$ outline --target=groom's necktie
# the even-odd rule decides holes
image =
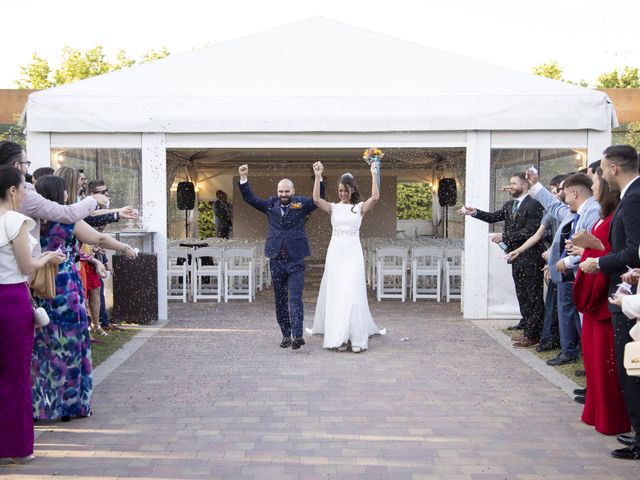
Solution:
[[[285,205],[280,205],[281,211],[283,217],[286,216],[287,213],[289,209],[289,204]]]

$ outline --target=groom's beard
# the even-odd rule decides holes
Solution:
[[[290,203],[291,199],[289,196],[282,196],[280,197],[279,197],[281,205],[287,205]]]

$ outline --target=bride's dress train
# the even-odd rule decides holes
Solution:
[[[338,348],[350,341],[353,351],[368,349],[368,337],[375,334],[386,334],[386,329],[380,330],[373,321],[368,304],[363,253],[359,237],[359,230],[362,218],[361,210],[362,202],[355,205],[338,203],[331,204],[331,221],[333,229],[332,237],[326,254],[325,269],[322,279],[312,328],[305,330],[310,334],[324,334],[323,348]]]

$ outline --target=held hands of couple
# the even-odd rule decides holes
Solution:
[[[322,173],[323,175],[324,168],[321,162],[320,161],[313,163],[313,170],[316,178],[322,178]]]

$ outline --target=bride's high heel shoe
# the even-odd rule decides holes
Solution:
[[[344,352],[348,350],[349,346],[349,345],[345,343],[335,349],[339,352]]]

